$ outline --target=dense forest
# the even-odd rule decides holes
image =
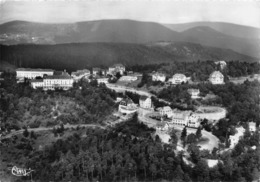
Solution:
[[[131,119],[112,128],[108,129],[86,129],[86,137],[76,133],[64,139],[59,139],[51,145],[47,146],[41,150],[34,151],[31,145],[35,139],[31,137],[25,136],[19,140],[10,144],[8,150],[12,150],[12,146],[16,148],[12,153],[16,152],[17,158],[17,162],[23,159],[23,155],[28,155],[26,166],[36,170],[33,173],[33,179],[43,181],[136,181],[162,181],[160,180],[179,182],[198,181],[251,181],[259,178],[260,157],[259,138],[259,133],[252,134],[249,132],[232,153],[228,151],[220,154],[216,148],[212,152],[206,151],[201,151],[196,144],[190,144],[188,148],[188,155],[181,152],[177,154],[174,149],[178,140],[173,129],[170,133],[171,135],[170,144],[165,144],[161,143],[160,138],[153,135],[154,129],[149,128],[143,124],[138,122],[137,115],[134,115]],[[209,168],[205,159],[217,159],[221,161],[214,168]],[[192,161],[193,165],[189,165],[184,161],[185,157]],[[21,181],[30,179],[30,177],[23,177]],[[250,149],[252,145],[257,145],[256,149]],[[79,134],[82,129],[78,128]]]
[[[74,85],[74,88],[68,91],[57,90],[44,92],[43,90],[39,89],[35,90],[30,87],[28,80],[24,83],[16,84],[15,75],[10,73],[3,73],[4,80],[0,86],[0,112],[1,128],[4,130],[17,129],[28,126],[32,128],[43,126],[53,126],[61,123],[66,124],[66,123],[73,124],[87,124],[91,123],[102,124],[105,118],[111,114],[116,109],[116,105],[114,101],[116,97],[116,93],[110,90],[102,83],[99,87],[96,81],[90,82],[90,83],[83,81]]]
[[[255,62],[257,59],[227,50],[223,50],[215,48],[211,48],[212,50],[204,51],[207,49],[202,47],[203,53],[200,51],[195,52],[192,55],[203,54],[199,57],[190,57],[191,53],[179,54],[175,52],[175,48],[169,49],[162,46],[152,46],[141,44],[113,43],[73,43],[71,44],[49,45],[32,45],[28,44],[24,45],[11,45],[13,46],[0,45],[0,61],[5,61],[17,67],[44,68],[50,68],[58,70],[63,70],[65,69],[70,72],[78,69],[95,67],[100,66],[100,67],[109,66],[117,63],[121,63],[128,66],[166,63],[172,63],[177,61],[184,62],[191,62],[196,61],[199,59],[203,61],[210,60],[220,60],[224,59],[229,61],[233,60],[235,61],[240,60],[248,62]],[[193,46],[187,43],[176,43],[173,45],[178,45],[185,48],[186,47]],[[201,65],[197,65],[196,68],[200,66]]]

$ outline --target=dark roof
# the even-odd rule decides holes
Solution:
[[[43,79],[34,79],[29,82],[35,82],[33,83],[38,82],[43,82]]]
[[[127,97],[128,98],[125,98],[120,101],[120,105],[124,105],[133,104],[134,103],[131,99]]]
[[[63,73],[63,71],[54,71],[54,75],[62,75]]]
[[[100,71],[102,69],[95,67],[97,68],[93,68],[93,71]]]
[[[44,72],[49,71],[47,72],[52,72],[55,70],[50,69],[46,69],[36,68],[38,69],[30,68],[19,68],[15,70],[18,71],[31,71]]]
[[[68,74],[64,74],[60,75],[56,75],[48,76],[44,77],[44,79],[72,79],[72,77]]]
[[[149,97],[142,95],[141,95],[140,100],[146,101],[145,100]]]

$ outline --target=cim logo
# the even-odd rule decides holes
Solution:
[[[14,166],[10,169],[12,173],[12,174],[16,176],[29,176],[31,172],[35,171],[30,169],[31,168],[27,169],[23,168],[19,168],[15,166]]]

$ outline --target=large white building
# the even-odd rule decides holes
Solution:
[[[110,78],[105,78],[107,77],[103,78],[97,78],[97,80],[98,84],[102,83],[107,84],[109,79]]]
[[[169,79],[169,82],[172,84],[177,84],[186,83],[188,79],[187,78],[184,74],[176,74],[174,75],[173,76],[173,77]]]
[[[20,68],[16,69],[16,78],[18,79],[22,79],[26,78],[31,79],[35,79],[37,77],[42,77],[46,75],[49,75],[50,76],[54,74],[54,70],[50,69],[39,69],[23,68]]]
[[[195,127],[195,128],[199,127],[200,123],[199,121],[199,117],[197,117],[194,113],[193,115],[192,111],[187,111],[173,110],[172,119],[172,123],[178,125],[191,127]]]
[[[167,116],[169,118],[173,117],[172,116],[172,110],[169,106],[165,106],[163,107],[157,108],[157,110],[161,116]]]
[[[120,64],[116,64],[112,66],[110,68],[109,66],[108,73],[108,74],[112,75],[116,75],[116,73],[121,73],[119,74],[123,75],[125,71],[126,70],[124,65]]]
[[[129,82],[136,81],[138,79],[137,76],[133,75],[126,75],[128,76],[124,76],[120,77],[119,81],[125,82]]]
[[[75,82],[76,80],[76,82],[83,78],[90,76],[91,72],[89,71],[91,70],[85,69],[81,70],[77,70],[76,72],[72,72],[71,75],[73,78]]]
[[[153,108],[152,103],[152,101],[150,97],[145,96],[141,96],[139,100],[139,104],[141,108],[149,109]]]
[[[166,75],[162,73],[154,72],[156,73],[152,73],[152,81],[158,81],[165,82],[166,78]]]
[[[209,81],[213,84],[224,84],[224,78],[223,74],[219,71],[214,71],[214,72],[210,74],[209,79]]]
[[[34,89],[39,88],[44,88],[42,89],[47,90],[62,89],[67,90],[73,87],[73,79],[68,73],[64,72],[60,75],[56,75],[46,76],[45,75],[43,79],[37,79],[31,80],[31,85]]]
[[[138,107],[134,103],[130,98],[125,98],[120,101],[118,109],[119,111],[120,112],[124,114],[131,114],[137,112]]]

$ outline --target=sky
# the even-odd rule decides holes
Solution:
[[[251,26],[260,28],[260,1],[254,0],[205,0],[126,0],[47,0],[0,0],[0,24],[10,21],[17,20],[23,20],[36,22],[53,23],[69,23],[73,22],[106,19],[130,19],[134,20],[155,22],[162,23],[182,23],[203,21],[220,22],[225,22]]]

